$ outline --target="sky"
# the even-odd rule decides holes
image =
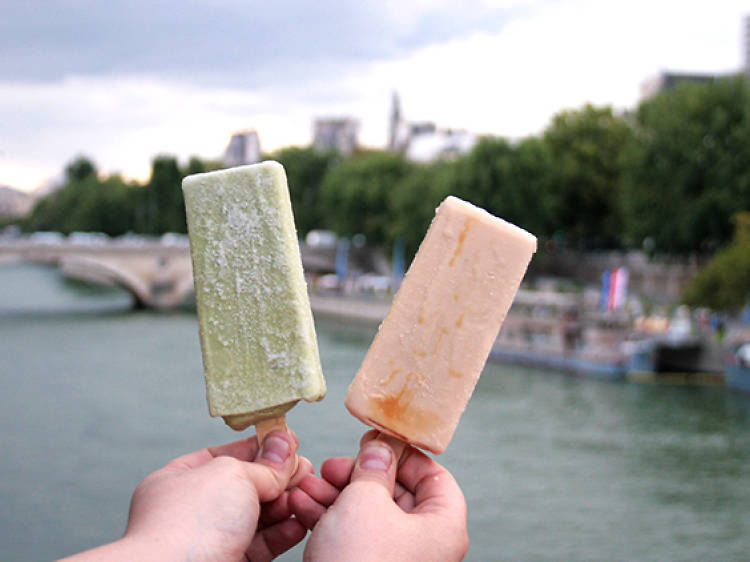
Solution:
[[[285,0],[259,2],[250,0],[0,0],[0,184],[29,191],[60,177],[66,164],[80,154],[91,158],[102,173],[117,173],[142,181],[148,177],[153,156],[170,153],[185,162],[190,156],[220,158],[233,131],[257,129],[263,151],[311,143],[313,120],[323,117],[350,117],[358,120],[360,143],[371,148],[385,146],[393,91],[400,95],[402,114],[410,121],[434,121],[438,126],[513,138],[540,134],[557,112],[591,103],[626,110],[638,104],[642,82],[662,71],[721,73],[737,71],[743,66],[744,19],[750,12],[744,1],[604,0]]]

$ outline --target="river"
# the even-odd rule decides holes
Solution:
[[[450,447],[439,460],[453,472],[468,498],[471,546],[466,560],[746,560],[750,555],[750,398],[720,389],[603,382],[490,364],[486,367]],[[53,267],[0,265],[0,525],[0,561],[49,560],[114,539],[122,533],[133,488],[147,474],[178,454],[239,437],[206,412],[196,317],[189,311],[166,313],[131,311],[125,293],[63,282]],[[326,457],[354,453],[364,426],[344,410],[343,395],[374,334],[329,324],[317,325],[321,356],[329,390],[324,402],[297,405],[287,418],[300,437],[301,451],[317,465]],[[301,546],[281,559],[301,560]]]

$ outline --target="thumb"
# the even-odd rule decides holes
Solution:
[[[288,486],[291,478],[297,467],[298,459],[296,455],[297,447],[297,438],[289,432],[281,430],[274,430],[266,435],[254,461],[245,465],[249,476],[254,482],[261,501],[270,501],[279,496]]]
[[[387,497],[392,498],[393,496],[398,465],[398,452],[393,449],[403,449],[403,444],[400,448],[397,443],[389,443],[395,439],[380,436],[362,443],[360,450],[356,458],[351,477],[351,483],[362,482],[370,482],[382,487],[383,491],[387,493]]]

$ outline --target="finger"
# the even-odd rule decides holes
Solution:
[[[338,488],[324,479],[311,475],[300,482],[299,488],[318,503],[324,506],[329,506],[333,504],[340,492],[340,488]]]
[[[372,440],[377,438],[381,433],[379,430],[372,429],[363,434],[360,440],[360,448],[366,443]]]
[[[394,493],[397,463],[397,458],[392,448],[386,440],[378,438],[364,442],[355,461],[350,480],[352,485],[367,483],[377,484],[387,495],[391,499]]]
[[[258,493],[259,501],[264,502],[274,500],[287,488],[295,468],[297,442],[293,435],[285,431],[272,430],[265,438],[254,462],[243,463],[247,477],[252,481]]]
[[[205,448],[200,450],[180,456],[170,461],[164,466],[163,470],[184,470],[196,468],[205,464],[214,458],[214,457],[207,448]]]
[[[397,482],[394,494],[394,499],[397,505],[406,513],[411,513],[416,504],[414,495]]]
[[[400,459],[407,444],[402,440],[387,434],[381,431],[375,430],[373,429],[366,432],[360,440],[360,447],[365,443],[375,439],[385,440],[389,444],[393,450],[397,459]]]
[[[288,486],[290,489],[299,485],[299,483],[307,477],[314,474],[314,469],[311,461],[305,457],[297,456],[298,462],[296,471],[291,478]]]
[[[398,498],[399,497],[405,493],[410,493],[400,482],[396,481],[394,491],[394,498]]]
[[[415,506],[412,512],[417,513],[432,512],[449,510],[458,515],[465,517],[466,507],[464,496],[454,478],[445,468],[423,453],[413,448],[409,448],[405,454],[406,456],[398,472],[398,481],[409,491],[414,494]]]
[[[342,489],[349,483],[354,465],[355,459],[351,457],[338,457],[325,460],[321,466],[321,476],[327,481],[337,488]]]
[[[221,445],[206,448],[213,457],[221,456],[230,456],[245,461],[252,461],[258,453],[258,444],[256,436],[252,436],[244,439]]]
[[[289,494],[288,505],[297,520],[307,529],[313,529],[319,520],[327,512],[327,507],[319,503],[300,488],[292,490]]]
[[[207,447],[181,456],[174,459],[165,465],[165,468],[174,469],[191,469],[196,468],[208,462],[212,459],[219,456],[228,456],[245,461],[250,461],[256,456],[258,449],[258,445],[255,436],[217,446]]]
[[[407,447],[407,445],[404,441],[394,437],[388,435],[381,432],[376,438],[377,439],[386,442],[390,447],[393,450],[395,458],[400,465],[404,451]]]
[[[259,521],[262,527],[267,527],[289,518],[292,514],[289,502],[289,492],[284,492],[276,499],[262,504],[261,508]]]
[[[256,533],[246,553],[247,559],[256,562],[266,562],[272,560],[297,544],[305,537],[307,530],[301,523],[293,518],[290,518],[271,526],[261,530]]]

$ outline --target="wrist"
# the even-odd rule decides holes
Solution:
[[[116,557],[115,560],[137,560],[140,562],[173,562],[182,561],[187,558],[186,545],[177,543],[168,540],[164,537],[156,536],[149,534],[130,534],[126,533],[124,536],[113,543],[115,549],[112,554],[123,553],[124,558]]]
[[[157,539],[153,540],[138,536],[126,535],[114,541],[60,560],[59,562],[81,562],[107,560],[111,562],[128,561],[136,560],[146,562],[167,562],[184,560],[184,556],[165,542]]]

